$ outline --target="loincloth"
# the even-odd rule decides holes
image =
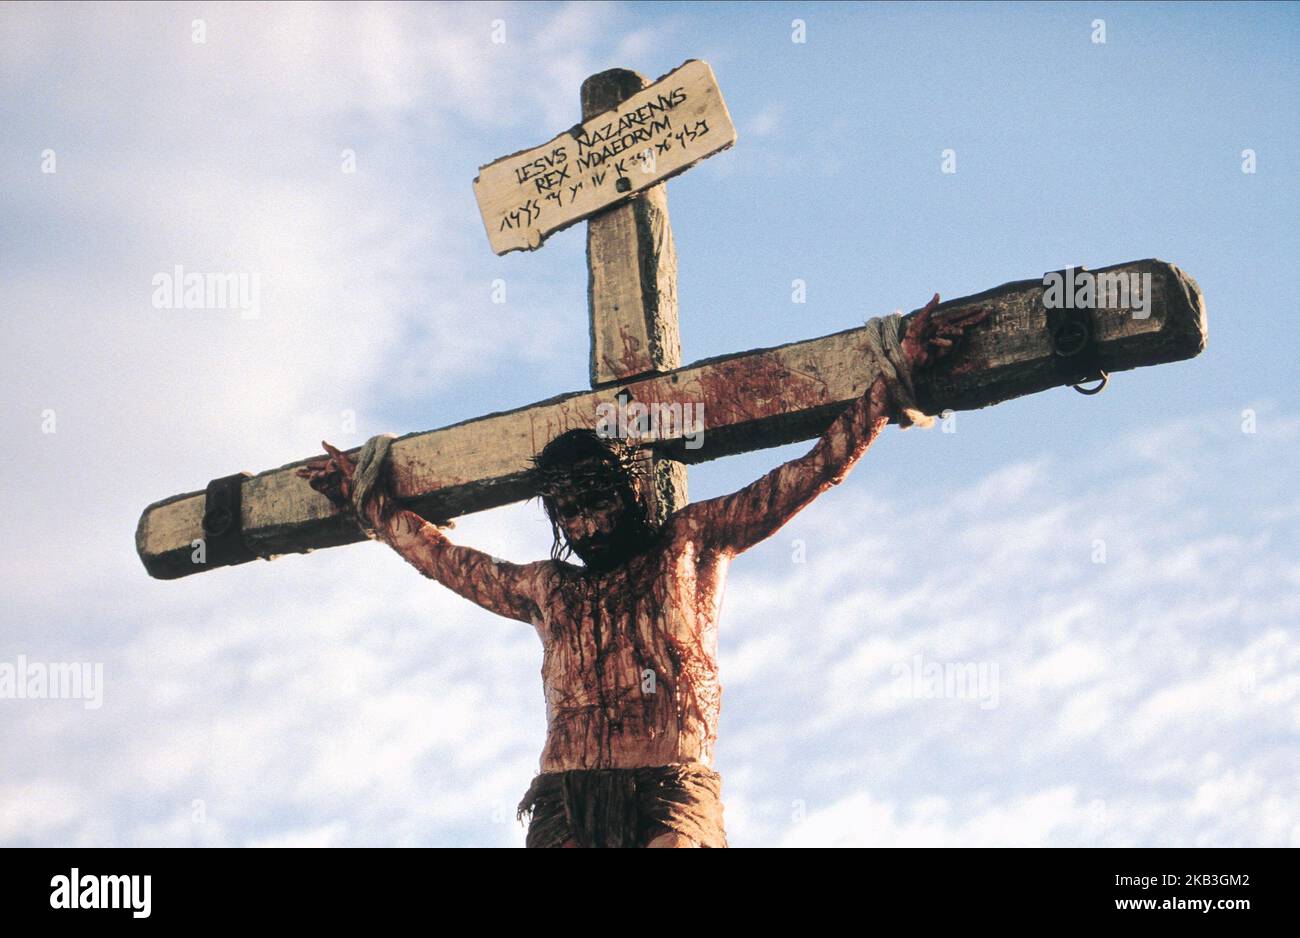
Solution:
[[[581,847],[641,847],[663,827],[693,839],[703,847],[726,848],[720,775],[697,763],[625,769],[592,769],[547,773],[536,776],[520,804],[517,817],[531,816],[526,839],[526,847],[557,847],[572,839]]]

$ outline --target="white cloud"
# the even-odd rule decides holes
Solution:
[[[1084,478],[1085,469],[1039,460],[1006,466],[913,512],[883,508],[878,491],[854,478],[807,510],[780,537],[806,541],[808,564],[791,564],[783,544],[735,561],[721,632],[724,681],[735,654],[745,666],[729,680],[720,763],[750,765],[739,830],[750,842],[910,844],[1288,844],[1300,815],[1288,794],[1296,760],[1275,742],[1296,733],[1300,663],[1292,634],[1297,602],[1288,575],[1296,560],[1269,489],[1286,485],[1264,471],[1290,443],[1284,439],[1242,441],[1217,429],[1225,415],[1214,412],[1187,418],[1162,430],[1194,463],[1219,467],[1216,473],[1185,474],[1158,450],[1117,443],[1128,456],[1118,476]],[[971,697],[898,696],[894,669],[914,658],[958,666],[998,665],[997,706],[985,710]],[[1222,477],[1257,490],[1224,520],[1209,513]],[[798,797],[810,804],[806,820],[791,822],[781,805]],[[1256,798],[1217,794],[1225,784],[1236,793],[1246,778]],[[1109,545],[1104,563],[1093,562],[1096,536]],[[1188,811],[1205,802],[1212,792],[1223,810]],[[892,566],[874,562],[880,549],[892,552]],[[946,576],[940,581],[929,573],[940,556]]]

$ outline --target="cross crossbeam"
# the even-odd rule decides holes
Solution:
[[[602,411],[624,394],[636,402],[702,406],[705,427],[699,448],[687,448],[689,427],[662,428],[664,438],[645,442],[662,455],[688,464],[811,438],[821,433],[843,406],[863,393],[875,376],[863,355],[863,328],[857,327],[818,338],[718,357],[476,418],[438,429],[406,435],[394,443],[391,459],[397,497],[422,516],[441,521],[534,496],[528,473],[529,459],[556,435],[576,427],[596,428]],[[1010,283],[940,304],[939,310],[981,307],[992,313],[962,348],[919,380],[918,401],[931,412],[967,410],[1074,383],[1089,375],[1074,371],[1053,335],[1042,277]],[[1194,280],[1172,265],[1149,258],[1091,272],[1150,275],[1150,291],[1141,304],[1089,310],[1095,365],[1110,373],[1194,357],[1206,346],[1206,317],[1201,293]],[[242,483],[242,538],[250,550],[263,557],[340,545],[363,539],[355,524],[294,474],[306,459],[253,476]],[[156,502],[144,511],[136,532],[137,551],[152,577],[181,578],[219,565],[192,562],[196,539],[203,538],[204,492],[192,492]]]

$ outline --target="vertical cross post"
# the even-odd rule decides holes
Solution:
[[[661,182],[630,201],[592,216],[587,223],[588,294],[591,337],[590,375],[593,389],[616,387],[634,377],[673,370],[681,365],[676,283],[676,255],[668,216],[666,187]],[[586,121],[628,99],[650,82],[633,70],[613,69],[590,76],[581,86],[582,121]],[[687,502],[687,473],[684,463],[655,457],[645,493],[652,519],[661,522]],[[628,172],[639,172],[640,155],[628,153]]]

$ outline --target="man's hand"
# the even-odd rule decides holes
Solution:
[[[300,477],[307,479],[312,488],[324,495],[338,508],[351,511],[354,507],[352,503],[354,477],[356,466],[351,458],[327,442],[322,441],[322,446],[329,455],[313,461],[295,473]],[[362,522],[380,526],[386,523],[396,502],[389,493],[387,483],[377,487],[363,507],[365,516]]]
[[[350,458],[327,442],[322,441],[322,446],[329,455],[309,462],[307,466],[297,470],[296,475],[307,480],[312,488],[324,495],[338,508],[351,508],[352,484],[356,466]]]
[[[911,365],[914,374],[930,366],[953,351],[969,329],[985,320],[992,313],[989,309],[957,310],[936,316],[932,313],[940,300],[937,292],[924,309],[910,320],[901,342],[904,353]]]
[[[338,508],[350,511],[354,509],[353,502],[355,463],[350,457],[327,442],[321,442],[328,455],[309,462],[307,466],[295,471],[298,476],[307,480],[312,488],[324,495]],[[368,524],[378,528],[385,528],[401,506],[392,492],[391,477],[385,468],[362,508],[364,512],[363,525]],[[439,523],[438,527],[454,528],[454,524],[450,521]]]

